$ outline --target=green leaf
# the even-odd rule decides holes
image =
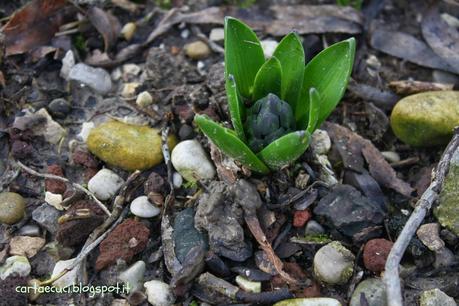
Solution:
[[[199,127],[208,138],[228,156],[240,162],[254,171],[264,174],[269,173],[269,168],[248,148],[246,144],[237,137],[235,132],[222,126],[208,118],[206,115],[196,115],[194,120]]]
[[[236,84],[233,75],[229,75],[226,79],[226,83],[225,84],[228,101],[229,110],[232,123],[237,135],[241,140],[245,141],[246,137],[245,136],[243,124],[243,120],[245,117],[245,107],[240,99]]]
[[[292,132],[281,137],[274,141],[266,147],[260,152],[257,155],[268,167],[274,170],[281,168],[281,167],[293,162],[297,159],[302,155],[309,145],[310,141],[310,135],[307,131],[304,130]]]
[[[295,113],[298,127],[302,128],[306,128],[308,120],[304,120],[309,112],[310,99],[309,94],[310,87],[316,88],[320,94],[320,111],[316,126],[318,128],[334,109],[344,94],[351,73],[354,60],[355,50],[355,39],[351,38],[337,43],[322,51],[317,55],[306,65],[305,69],[304,80],[300,102],[303,105],[297,109]]]
[[[297,103],[303,82],[304,75],[305,55],[303,47],[299,37],[296,33],[292,32],[283,38],[272,55],[277,58],[280,62],[282,70],[282,82],[281,99],[289,103],[294,111]]]
[[[259,41],[252,29],[242,22],[232,17],[225,17],[225,66],[226,76],[233,75],[240,94],[246,98],[250,98],[255,77],[258,71],[265,61],[263,51]]]
[[[272,57],[262,65],[255,78],[253,90],[253,101],[256,101],[267,96],[271,92],[280,98],[281,92],[282,69],[278,58]]]
[[[318,91],[313,87],[309,89],[309,99],[310,103],[309,108],[309,118],[308,122],[307,131],[311,134],[312,134],[317,126],[317,122],[319,117],[320,111],[320,96]]]

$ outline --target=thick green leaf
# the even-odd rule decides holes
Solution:
[[[206,115],[196,115],[194,120],[207,137],[228,156],[240,162],[254,171],[264,174],[268,173],[270,171],[265,164],[248,148],[246,144],[239,139],[234,131],[226,128],[208,118]]]
[[[233,76],[229,75],[226,79],[226,83],[225,84],[228,101],[229,110],[231,118],[232,123],[237,135],[241,140],[245,141],[245,136],[243,124],[243,120],[245,117],[245,107],[242,102],[239,96],[237,88],[236,83]]]
[[[280,62],[282,70],[282,82],[281,99],[289,103],[294,111],[300,94],[304,76],[305,54],[301,41],[296,33],[292,32],[283,38],[272,55],[277,58]]]
[[[233,75],[235,79],[240,94],[246,98],[250,98],[255,77],[258,71],[265,61],[263,51],[260,43],[254,32],[247,25],[236,19],[231,17],[225,17],[225,66],[226,76]]]
[[[262,65],[255,78],[253,90],[253,101],[256,101],[266,96],[270,93],[272,93],[279,97],[281,96],[281,91],[282,69],[279,60],[273,56],[267,61]]]
[[[295,114],[298,128],[307,128],[307,120],[303,120],[309,112],[310,99],[309,94],[310,87],[316,88],[320,94],[320,111],[316,126],[319,127],[322,123],[330,114],[336,106],[342,97],[345,91],[351,73],[354,60],[355,50],[355,39],[351,38],[347,40],[339,42],[322,51],[317,55],[306,65],[305,70],[302,92],[300,99],[302,106],[297,109]]]
[[[310,135],[307,131],[304,130],[292,132],[281,137],[274,141],[266,147],[260,152],[257,155],[268,167],[274,170],[281,168],[281,167],[293,162],[297,159],[302,155],[309,145],[310,141]]]
[[[310,103],[309,108],[309,118],[308,122],[307,131],[311,134],[312,134],[317,126],[317,122],[319,118],[320,112],[320,96],[318,91],[313,87],[309,89],[309,99]]]

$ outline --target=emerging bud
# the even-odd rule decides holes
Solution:
[[[257,101],[248,111],[246,123],[246,128],[249,146],[254,152],[258,152],[275,140],[286,134],[295,130],[295,122],[293,112],[290,105],[275,95],[270,93],[265,97]]]

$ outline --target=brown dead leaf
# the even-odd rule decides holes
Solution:
[[[25,53],[37,47],[45,45],[50,41],[59,28],[72,14],[73,8],[69,6],[65,0],[34,0],[22,8],[14,14],[6,25],[2,28],[5,38],[6,56]]]
[[[87,18],[102,36],[104,40],[105,52],[111,49],[117,40],[119,33],[121,29],[121,26],[117,18],[111,14],[97,7],[91,7],[87,12]]]

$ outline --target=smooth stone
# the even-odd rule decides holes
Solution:
[[[269,58],[272,57],[273,54],[279,43],[278,42],[274,40],[269,39],[267,40],[263,40],[260,42],[263,49],[264,54],[265,58]]]
[[[159,130],[145,126],[132,125],[116,121],[108,121],[91,130],[86,142],[90,151],[108,164],[121,168],[128,171],[141,170],[146,170],[159,164],[163,161],[163,157],[161,147],[161,136]],[[172,134],[168,140],[169,148],[172,149],[176,142],[175,138]]]
[[[211,51],[208,45],[205,43],[201,41],[194,41],[196,42],[189,43],[184,46],[184,48],[186,55],[192,59],[197,60],[205,59],[209,56]]]
[[[457,199],[459,192],[459,149],[456,149],[450,161],[449,171],[445,179],[440,193],[437,207],[434,210],[434,214],[442,226],[445,227],[459,237],[459,207]]]
[[[299,298],[289,299],[278,302],[273,305],[275,306],[342,306],[342,304],[337,300],[332,298],[320,297],[316,297],[314,298]]]
[[[16,193],[12,192],[2,192],[0,195],[0,223],[11,225],[18,222],[24,218],[25,212],[26,201],[22,196]]]
[[[37,225],[33,224],[28,224],[23,226],[17,231],[18,235],[24,236],[28,236],[33,237],[40,236],[40,229]]]
[[[242,276],[238,275],[235,280],[237,284],[238,284],[240,288],[247,292],[260,293],[261,291],[261,282],[251,281],[246,278]]]
[[[101,169],[89,180],[88,184],[88,188],[98,199],[103,201],[111,198],[114,196],[124,183],[124,180],[111,170],[107,169]]]
[[[157,280],[150,280],[152,281],[144,282],[144,286],[146,290],[147,298],[149,303],[154,306],[172,306],[175,301],[175,297],[169,285],[161,281]]]
[[[142,84],[135,82],[131,82],[129,83],[125,83],[122,90],[121,95],[123,98],[130,99],[134,98],[136,94],[136,88],[140,86]]]
[[[154,103],[153,98],[149,92],[148,91],[144,91],[140,93],[139,94],[136,99],[136,103],[139,107],[144,108],[149,106]]]
[[[331,140],[327,132],[328,131],[317,129],[312,135],[311,139],[311,143],[310,146],[313,153],[314,154],[318,155],[322,155],[327,154],[331,147]]]
[[[119,280],[125,283],[129,283],[129,292],[133,292],[138,290],[141,289],[142,285],[142,281],[146,270],[146,266],[145,262],[140,260],[136,262],[128,268],[119,274],[118,278]]]
[[[60,214],[58,210],[46,203],[45,203],[35,209],[32,213],[32,219],[38,223],[41,226],[50,232],[50,233],[55,234],[57,231],[57,226],[58,224],[57,219],[59,218]]]
[[[12,256],[7,258],[4,264],[0,266],[0,279],[5,280],[8,276],[12,275],[11,276],[15,275],[16,276],[25,277],[29,275],[31,271],[31,267],[29,262],[27,258],[23,256]]]
[[[198,180],[208,180],[213,178],[216,173],[214,166],[210,161],[206,153],[203,148],[197,140],[186,140],[177,144],[177,145],[173,150],[171,154],[171,161],[174,167],[181,175],[185,179],[190,182],[194,182]]]
[[[78,63],[70,69],[68,79],[74,81],[78,82],[87,86],[91,88],[100,94],[106,94],[110,92],[112,88],[112,83],[111,78],[107,71],[101,68],[94,68],[88,65],[82,63]]]
[[[57,98],[57,99],[52,100],[48,106],[48,109],[51,115],[56,118],[62,119],[64,118],[70,113],[71,109],[71,104],[66,100],[61,98]]]
[[[54,207],[57,209],[62,211],[64,209],[62,205],[61,204],[63,200],[63,196],[60,194],[55,194],[51,192],[47,191],[45,193],[45,202]]]
[[[353,273],[353,268],[355,256],[338,241],[334,241],[319,249],[315,255],[313,260],[314,272],[317,278],[322,282],[334,285],[337,284],[344,284],[349,280]]]
[[[310,220],[306,225],[305,230],[305,234],[306,236],[310,235],[310,236],[314,235],[318,235],[326,233],[325,232],[325,230],[321,224],[314,220]]]
[[[130,41],[133,37],[135,33],[137,28],[136,23],[132,22],[127,22],[122,28],[120,32],[120,33],[124,38],[126,41]]]
[[[388,162],[392,163],[399,162],[401,160],[400,156],[397,152],[389,151],[382,151],[381,154]]]
[[[367,305],[376,306],[386,306],[387,302],[385,286],[382,280],[378,278],[369,278],[359,283],[353,292],[349,306],[364,306],[366,305],[361,303],[361,295],[363,292],[368,303]]]
[[[173,184],[175,188],[180,188],[183,183],[183,178],[178,172],[174,172],[172,178]]]
[[[38,252],[46,243],[45,239],[38,237],[18,236],[14,236],[10,241],[10,246],[9,253],[12,255],[26,256],[28,258],[35,256]]]
[[[210,31],[209,38],[211,41],[220,42],[224,40],[224,28],[214,28]]]
[[[69,51],[67,51],[63,59],[62,60],[62,66],[60,72],[60,76],[66,80],[68,80],[68,77],[71,69],[75,64],[75,58],[73,53],[70,49]]]
[[[53,285],[60,288],[64,288],[71,285],[76,284],[78,271],[77,269],[73,269],[69,271],[64,275],[53,283]],[[71,258],[73,259],[65,260],[61,260],[56,263],[53,270],[51,278],[58,276],[60,273],[66,269],[70,268],[73,264],[75,260],[75,258]]]
[[[84,122],[83,124],[82,122],[82,127],[80,132],[77,136],[77,137],[85,142],[86,142],[89,135],[92,129],[95,128],[95,124],[92,122]]]
[[[452,137],[454,127],[458,125],[459,121],[459,91],[434,91],[432,92],[426,92],[413,95],[404,98],[397,103],[393,109],[391,116],[391,124],[394,134],[401,140],[407,144],[419,147],[424,147],[447,144]]]
[[[149,201],[147,196],[139,196],[131,202],[130,209],[131,213],[139,217],[144,218],[151,218],[156,216],[160,214],[161,210]]]
[[[437,223],[427,223],[429,224],[424,224],[420,226],[416,233],[421,242],[432,251],[437,251],[445,247],[445,243],[443,241],[440,237],[440,225]]]
[[[457,305],[454,299],[446,294],[442,291],[436,288],[434,289],[428,290],[421,293],[419,301],[420,302],[420,306],[457,306]]]

